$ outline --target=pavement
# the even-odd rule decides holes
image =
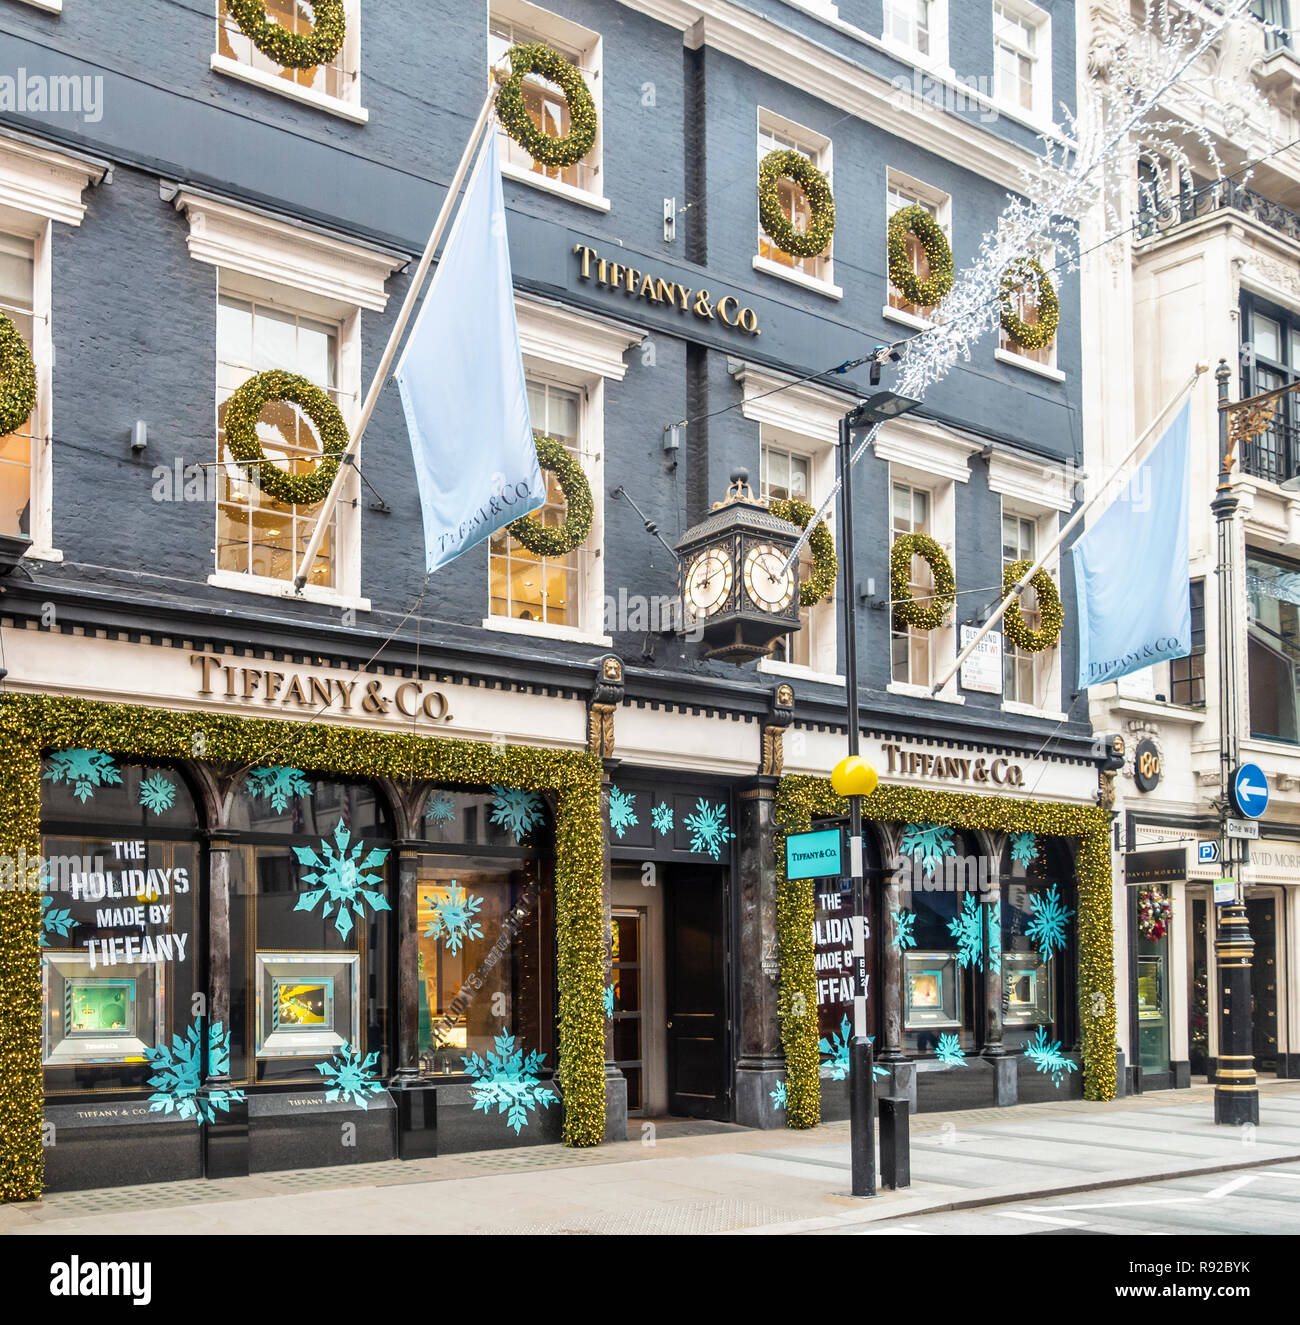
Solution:
[[[912,1186],[862,1201],[851,1197],[848,1125],[835,1122],[810,1131],[760,1131],[675,1120],[631,1123],[629,1141],[582,1151],[553,1146],[478,1152],[410,1163],[393,1162],[53,1194],[35,1202],[0,1206],[0,1234],[93,1235],[126,1214],[133,1234],[258,1234],[311,1226],[317,1232],[485,1234],[739,1234],[931,1231],[917,1220],[972,1211],[1038,1213],[1041,1228],[1081,1231],[1094,1220],[1066,1208],[1099,1203],[1081,1194],[1124,1189],[1109,1205],[1164,1207],[1223,1197],[1251,1183],[1258,1192],[1282,1188],[1299,1198],[1300,1132],[1300,1080],[1261,1083],[1260,1124],[1250,1129],[1214,1126],[1211,1088],[1204,1085],[1105,1103],[1074,1101],[912,1116]],[[1178,1191],[1130,1197],[1129,1190],[1175,1181]],[[1126,1231],[1157,1232],[1134,1213]]]

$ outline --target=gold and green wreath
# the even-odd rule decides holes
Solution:
[[[594,101],[580,70],[553,49],[540,44],[524,44],[512,47],[508,53],[512,71],[501,87],[496,100],[497,117],[511,138],[522,146],[538,164],[554,168],[567,168],[580,162],[594,147],[597,130],[597,114]],[[563,137],[552,136],[536,126],[525,106],[522,90],[524,80],[529,73],[538,75],[562,89],[568,105],[570,122],[569,133]]]
[[[1001,325],[1013,342],[1024,349],[1036,350],[1048,348],[1055,340],[1059,319],[1059,300],[1053,284],[1038,261],[1031,258],[1020,258],[1011,264],[1004,275],[1001,288]],[[1030,280],[1031,274],[1038,279],[1038,323],[1028,324],[1014,310],[1011,296]]]
[[[300,69],[312,68],[330,63],[342,48],[346,34],[345,0],[307,0],[313,11],[313,25],[310,33],[294,34],[268,17],[263,0],[227,0],[227,7],[241,30],[261,52],[285,68]]]
[[[566,520],[558,526],[545,526],[532,515],[524,516],[508,525],[508,532],[526,548],[541,557],[561,557],[582,545],[590,534],[594,512],[594,505],[588,480],[577,462],[570,456],[562,443],[552,438],[544,437],[536,440],[536,452],[540,467],[553,473],[567,502]]]
[[[236,390],[227,403],[224,423],[227,448],[266,494],[287,505],[311,506],[326,498],[339,468],[339,457],[347,448],[350,439],[348,429],[336,405],[324,391],[305,378],[278,369],[256,375]],[[290,474],[267,460],[255,429],[261,410],[269,403],[282,401],[298,405],[315,425],[321,441],[321,461],[311,473]]]
[[[889,277],[892,283],[909,303],[923,307],[934,307],[949,293],[954,281],[954,259],[948,239],[934,218],[925,208],[914,204],[898,211],[890,219],[888,230]],[[929,262],[929,276],[921,281],[911,267],[906,237],[910,233],[918,239]]]
[[[925,631],[937,629],[944,624],[948,612],[955,600],[956,584],[951,565],[942,547],[932,538],[923,534],[909,534],[896,539],[891,552],[891,595],[893,602],[893,621],[895,629],[902,630],[910,628]],[[912,556],[919,556],[929,565],[935,582],[934,593],[927,606],[922,606],[910,593]]]
[[[1043,569],[1034,576],[1030,583],[1036,594],[1042,622],[1041,628],[1035,631],[1029,628],[1023,617],[1019,598],[1014,600],[1004,614],[1005,633],[1010,642],[1024,652],[1031,653],[1043,651],[1056,645],[1059,640],[1063,624],[1063,608],[1057,588],[1050,575]],[[1034,565],[1028,559],[1006,565],[1003,582],[1004,597]]]
[[[835,228],[835,205],[832,191],[825,177],[807,157],[792,149],[772,151],[760,162],[758,190],[760,223],[778,249],[792,256],[811,259],[820,256],[830,244]],[[778,182],[788,177],[802,189],[809,202],[811,216],[808,231],[798,231],[782,211]]]
[[[825,521],[820,520],[808,541],[813,560],[813,569],[810,578],[800,586],[800,604],[804,607],[814,606],[833,595],[838,569],[834,539]],[[768,509],[776,518],[784,520],[803,531],[817,514],[810,504],[796,498],[770,500]]]
[[[7,436],[25,423],[35,406],[37,385],[34,361],[30,350],[14,323],[0,312],[0,436]]]

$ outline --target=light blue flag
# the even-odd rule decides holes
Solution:
[[[1186,403],[1123,491],[1073,548],[1079,636],[1079,689],[1098,685],[1163,662],[1191,654],[1189,539],[1189,471],[1190,401]]]
[[[514,304],[505,215],[495,132],[489,130],[419,316],[395,372],[407,420],[423,513],[428,572],[435,571],[506,524],[544,505],[546,489],[534,445]]]

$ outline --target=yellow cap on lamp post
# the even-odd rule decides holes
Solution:
[[[869,796],[874,792],[878,784],[878,774],[874,767],[860,756],[854,755],[841,760],[832,771],[831,780],[834,791],[841,796]]]

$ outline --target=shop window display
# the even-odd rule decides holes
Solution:
[[[187,782],[176,769],[124,764],[104,750],[51,751],[43,763],[41,815],[43,1051],[49,1093],[148,1090],[152,1054],[191,1026],[193,994],[198,990],[201,879],[197,811]]]

